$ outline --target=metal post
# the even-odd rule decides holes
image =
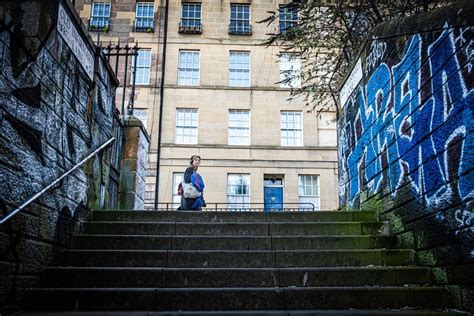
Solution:
[[[132,56],[134,56],[133,71],[132,91],[131,92],[127,109],[128,111],[128,115],[133,115],[134,105],[134,98],[136,82],[136,74],[138,54],[139,47],[138,47],[136,43],[132,50]]]
[[[125,104],[124,106],[125,100],[126,88],[127,84],[127,80],[128,64],[128,58],[129,54],[128,53],[130,49],[130,48],[127,43],[124,49],[125,49],[125,58],[124,73],[123,92],[121,109],[121,113],[122,119],[124,118]]]
[[[159,121],[157,147],[157,160],[155,182],[155,197],[154,206],[157,210],[158,203],[159,181],[160,172],[161,146],[162,124],[163,118],[164,96],[165,73],[166,63],[167,38],[168,28],[168,22],[169,0],[166,0],[164,30],[163,48],[162,67],[162,73],[160,87],[160,100]]]
[[[115,71],[116,77],[118,74],[118,67],[120,55],[120,50],[121,50],[120,46],[120,42],[118,42],[118,43],[115,47],[116,52],[115,56],[116,55]]]

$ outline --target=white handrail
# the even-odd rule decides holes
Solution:
[[[41,191],[36,194],[16,209],[0,220],[0,225],[4,223],[12,217],[39,197],[52,187],[58,183],[64,178],[77,169],[90,159],[100,151],[107,147],[114,141],[115,141],[115,137],[113,137],[85,158],[71,169],[65,173]]]

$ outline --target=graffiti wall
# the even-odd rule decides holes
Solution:
[[[379,26],[371,36],[360,56],[359,77],[356,69],[352,72],[346,85],[341,92],[355,82],[354,88],[345,103],[341,105],[338,121],[340,169],[340,204],[352,208],[377,208],[382,219],[391,221],[394,231],[399,234],[405,244],[416,249],[418,264],[449,267],[447,277],[449,283],[474,283],[472,277],[469,281],[459,279],[464,269],[474,275],[474,39],[474,12],[472,2],[465,2],[450,9]]]
[[[96,54],[93,44],[77,23],[80,21],[66,1],[2,1],[0,7],[0,218],[6,215],[52,182],[113,136],[113,98],[116,82],[104,60]],[[68,245],[71,235],[78,230],[80,221],[87,215],[87,207],[94,207],[106,203],[109,180],[111,150],[107,150],[48,192],[35,203],[0,227],[0,306],[15,303],[20,296],[22,289],[37,285],[42,267],[51,263],[57,250]]]

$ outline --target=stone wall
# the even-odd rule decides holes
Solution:
[[[118,209],[131,209],[140,210],[145,209],[144,201],[145,193],[146,167],[148,155],[147,154],[150,142],[150,137],[141,121],[137,118],[133,116],[129,116],[125,121],[124,128],[124,134],[123,153],[121,165]]]
[[[0,109],[0,214],[2,218],[88,155],[114,135],[114,112],[113,99],[117,82],[103,56],[97,54],[93,44],[68,1],[58,0],[43,0],[39,1],[1,1],[0,6]],[[43,267],[50,264],[58,250],[68,246],[71,235],[79,229],[81,221],[89,214],[88,207],[99,207],[109,205],[111,199],[116,198],[108,195],[109,189],[111,148],[96,156],[75,173],[0,227],[0,306],[18,303],[23,289],[37,285]],[[70,24],[66,30],[73,39],[68,43],[58,30],[58,6],[63,6]],[[87,69],[87,65],[84,61],[87,56],[92,57],[92,68]]]
[[[404,246],[416,248],[417,264],[431,266],[438,282],[449,285],[455,305],[474,311],[474,132],[473,116],[474,92],[474,6],[472,1],[462,1],[449,8],[383,24],[375,29],[360,54],[360,71],[354,70],[340,91],[347,92],[351,79],[354,87],[351,95],[341,107],[338,114],[340,172],[339,179],[340,203],[348,208],[377,209],[381,219],[390,221],[394,232],[400,236]]]

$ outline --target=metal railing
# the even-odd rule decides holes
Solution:
[[[135,20],[133,24],[133,32],[141,32],[154,33],[155,31],[155,27],[153,18],[141,18],[136,20]]]
[[[195,21],[189,22],[181,21],[179,24],[179,33],[186,34],[202,34],[202,27],[200,19]]]
[[[20,206],[11,212],[6,216],[0,220],[0,225],[4,223],[8,220],[27,206],[33,202],[51,188],[58,184],[60,181],[76,170],[80,167],[86,162],[93,157],[98,153],[110,145],[114,140],[115,142],[115,137],[113,137],[98,148],[68,171],[58,178],[45,188],[33,196]]]
[[[250,23],[240,23],[243,21],[231,21],[231,24],[229,24],[229,32],[227,32],[231,35],[252,35],[252,27]]]
[[[89,31],[94,32],[102,32],[106,33],[110,31],[110,22],[108,18],[102,18],[100,19],[93,19],[89,20],[88,29]]]
[[[313,203],[231,203],[223,202],[221,203],[206,203],[206,206],[202,208],[204,212],[205,211],[238,211],[242,212],[257,211],[265,212],[282,211],[317,211]],[[148,210],[163,210],[168,211],[177,210],[181,203],[165,202],[163,203],[158,203],[158,207],[159,208],[155,209],[154,203],[145,203],[145,209]]]

